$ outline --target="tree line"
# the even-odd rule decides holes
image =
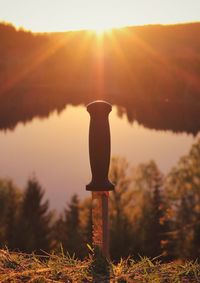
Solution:
[[[123,158],[113,158],[110,173],[110,177],[116,186],[114,191],[110,195],[110,243],[111,259],[116,260],[130,256],[136,259],[141,256],[147,256],[151,258],[159,257],[164,261],[175,259],[200,259],[200,139],[198,139],[191,148],[188,154],[182,157],[166,176],[163,175],[154,161],[150,161],[133,167]],[[44,191],[36,178],[32,177],[27,182],[25,190],[18,189],[12,181],[5,179],[0,179],[0,241],[1,247],[7,247],[11,250],[17,250],[29,253],[55,252],[63,251],[81,258],[87,257],[89,250],[87,246],[92,244],[92,203],[90,198],[80,200],[77,195],[73,195],[71,199],[61,214],[57,215],[50,209],[48,200],[44,200]]]

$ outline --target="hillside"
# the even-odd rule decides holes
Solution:
[[[153,25],[112,30],[112,34],[107,34],[101,39],[97,38],[95,34],[87,31],[41,34],[34,34],[21,30],[17,31],[14,27],[0,24],[0,129],[12,129],[19,122],[29,121],[36,116],[42,117],[47,116],[54,110],[60,111],[65,108],[66,104],[85,104],[96,99],[105,99],[118,106],[120,115],[125,114],[131,123],[135,120],[146,127],[158,129],[171,130],[175,132],[186,132],[196,134],[200,128],[198,116],[200,105],[200,23],[172,25],[168,26]]]

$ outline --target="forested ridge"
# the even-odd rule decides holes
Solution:
[[[129,27],[121,29],[114,29],[111,34],[107,33],[99,40],[94,32],[84,31],[57,33],[35,34],[21,30],[17,30],[11,25],[0,24],[0,129],[13,129],[19,121],[26,122],[37,116],[46,118],[53,110],[62,111],[67,104],[79,105],[84,104],[96,99],[105,99],[118,107],[119,115],[126,114],[130,123],[136,120],[146,127],[157,129],[170,130],[177,132],[184,132],[196,134],[199,130],[200,90],[200,23],[182,24],[165,26],[159,25],[153,25],[137,27]]]

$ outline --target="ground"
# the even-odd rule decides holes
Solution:
[[[189,262],[182,263],[179,261],[163,264],[156,260],[150,260],[147,258],[141,258],[141,260],[137,262],[130,259],[121,260],[117,265],[107,261],[107,269],[104,269],[105,262],[102,266],[94,267],[94,260],[92,256],[82,261],[79,260],[64,254],[58,255],[53,254],[40,256],[17,253],[11,253],[7,250],[0,250],[0,283],[18,283],[22,282],[35,283],[62,283],[81,282],[85,283],[94,282],[102,283],[106,282],[113,283],[171,283],[187,283],[200,282],[200,265],[196,262]]]

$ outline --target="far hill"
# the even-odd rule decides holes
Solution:
[[[196,134],[200,129],[199,113],[200,109],[200,22],[190,24],[168,25],[156,25],[129,27],[121,29],[115,29],[110,33],[106,33],[103,38],[97,38],[95,33],[84,31],[57,33],[34,34],[21,30],[16,30],[13,26],[0,24],[0,129],[13,128],[19,121],[26,122],[36,116],[48,116],[52,110],[63,110],[66,104],[85,104],[96,99],[105,99],[118,106],[120,115],[126,113],[130,122],[137,121],[147,127],[158,129],[167,129],[177,132],[186,132]]]

